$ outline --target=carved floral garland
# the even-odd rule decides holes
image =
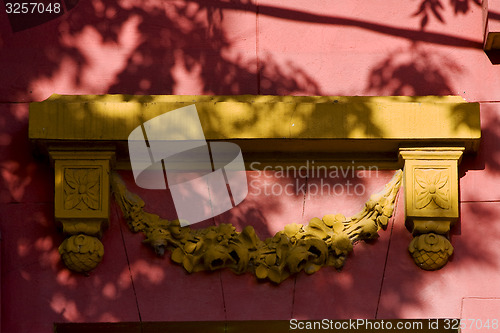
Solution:
[[[128,191],[124,183],[116,173],[112,175],[112,185],[115,197],[131,230],[135,232],[143,232],[147,238],[143,242],[152,246],[158,255],[163,256],[166,250],[171,251],[171,259],[190,273],[205,270],[213,271],[225,267],[239,274],[249,271],[255,274],[258,279],[267,279],[275,283],[280,283],[290,276],[303,270],[308,274],[316,272],[323,266],[332,266],[338,269],[342,268],[348,255],[357,241],[377,238],[379,229],[385,229],[393,213],[395,200],[401,183],[402,171],[398,170],[391,181],[385,186],[384,190],[371,196],[361,212],[347,219],[341,214],[332,214],[310,220],[308,225],[290,224],[270,238],[263,241],[259,239],[252,226],[247,226],[239,233],[232,224],[222,224],[203,229],[195,230],[188,227],[181,227],[178,220],[167,220],[143,210],[145,203],[139,196]]]

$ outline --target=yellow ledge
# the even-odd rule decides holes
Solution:
[[[125,142],[132,130],[151,118],[180,107],[195,103],[207,141],[229,141],[239,144],[247,161],[255,160],[273,165],[273,160],[294,162],[313,158],[317,160],[368,160],[397,164],[398,149],[402,147],[429,146],[464,147],[466,153],[477,150],[480,138],[479,104],[465,102],[462,98],[453,96],[401,97],[349,97],[249,96],[169,96],[95,95],[73,96],[53,95],[47,100],[30,104],[29,137],[46,148],[71,143],[106,146],[117,150],[118,167],[123,167],[128,158]]]

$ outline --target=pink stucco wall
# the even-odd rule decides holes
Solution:
[[[437,16],[429,9],[414,16],[423,0],[347,1],[264,0],[202,1],[176,1],[95,0],[81,1],[63,16],[31,28],[13,33],[4,6],[0,3],[0,207],[1,255],[1,332],[51,332],[53,322],[74,322],[207,320],[361,318],[464,318],[477,315],[480,307],[498,308],[500,255],[498,249],[500,230],[500,125],[500,71],[495,54],[486,55],[481,49],[483,34],[481,7],[471,0],[443,2]],[[29,101],[41,101],[52,94],[237,94],[328,95],[459,95],[471,102],[481,102],[482,142],[478,156],[465,158],[460,167],[461,219],[450,235],[456,252],[445,268],[432,273],[417,269],[406,250],[412,236],[405,230],[402,199],[388,229],[373,244],[357,244],[341,274],[326,268],[311,276],[299,275],[277,286],[258,282],[250,275],[236,276],[228,271],[188,275],[167,258],[158,258],[141,241],[143,236],[131,233],[121,218],[116,204],[111,207],[111,225],[103,238],[106,254],[103,261],[89,277],[69,273],[61,263],[56,249],[64,237],[56,230],[53,219],[53,173],[48,162],[33,156],[27,133]],[[272,234],[288,222],[306,222],[311,217],[333,212],[352,215],[367,198],[363,197],[253,197],[235,210],[206,223],[231,222],[240,227],[252,223],[263,238]],[[135,188],[130,173],[121,172],[130,188],[144,197],[151,211],[167,217],[173,212],[156,193]],[[390,171],[364,181],[369,193],[376,191],[392,176]],[[292,180],[273,179],[278,183]]]

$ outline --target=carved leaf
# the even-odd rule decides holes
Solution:
[[[292,223],[285,226],[284,229],[285,234],[290,238],[293,236],[295,236],[300,230],[302,226],[301,224]]]
[[[387,216],[383,215],[382,215],[378,217],[377,216],[377,221],[380,226],[385,228],[387,226],[389,219]]]
[[[317,218],[313,218],[310,222],[305,228],[305,232],[307,236],[311,236],[316,237],[320,239],[325,239],[327,236],[327,232],[318,225],[317,223],[318,219],[320,221],[322,221]]]
[[[184,256],[184,254],[180,248],[177,248],[172,252],[171,257],[172,261],[179,264],[183,262]]]
[[[344,226],[343,223],[339,222],[337,222],[332,225],[332,228],[336,234],[340,233],[344,230]]]
[[[416,208],[419,209],[425,208],[432,200],[432,198],[427,190],[423,190],[419,192],[418,191],[416,198]]]
[[[87,184],[87,174],[88,170],[84,169],[74,169],[74,177],[78,185],[85,184]]]
[[[186,271],[190,273],[194,271],[193,270],[194,266],[192,261],[190,257],[189,256],[185,256],[183,259],[182,264]]]
[[[99,170],[97,169],[89,169],[87,175],[87,186],[88,188],[92,188],[99,183]]]
[[[87,206],[91,209],[95,210],[99,209],[99,186],[95,186],[86,190],[88,191],[86,193],[82,195],[82,199]]]
[[[67,196],[64,202],[64,208],[67,210],[73,209],[74,208],[79,204],[81,200],[81,196],[77,193],[72,193]]]
[[[436,181],[435,183],[437,188],[440,189],[444,187],[447,184],[448,180],[448,174],[446,171],[436,172]]]
[[[257,278],[262,279],[263,279],[267,278],[268,274],[268,270],[265,266],[261,265],[259,265],[256,270],[255,273]]]
[[[273,254],[269,254],[265,257],[265,261],[267,265],[271,266],[276,264],[277,262],[277,258],[276,254],[272,253]]]
[[[194,252],[197,247],[197,243],[189,242],[187,242],[184,248],[186,252],[191,254],[192,253]]]
[[[422,170],[415,170],[414,175],[415,175],[415,179],[419,186],[425,189],[429,184],[429,182],[425,174]]]
[[[447,197],[445,192],[444,194],[442,190],[441,191],[437,191],[435,195],[434,194],[433,199],[438,206],[443,209],[449,209],[450,205]]]
[[[65,172],[64,178],[66,182],[72,189],[76,189],[78,186],[78,184],[74,176],[74,170],[70,169],[66,169]]]
[[[271,281],[275,283],[279,283],[282,282],[282,278],[281,273],[277,267],[271,267],[267,273],[268,273],[268,277]]]

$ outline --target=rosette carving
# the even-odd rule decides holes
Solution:
[[[193,230],[188,227],[181,227],[178,220],[169,221],[158,216],[144,211],[145,201],[127,190],[124,183],[117,174],[112,174],[112,186],[115,198],[119,205],[132,232],[142,232],[145,236],[144,242],[152,247],[157,255],[163,256],[167,250],[171,252],[171,259],[190,273],[205,270],[212,271],[226,267],[238,274],[250,271],[259,279],[280,283],[291,275],[304,271],[308,274],[313,274],[324,266],[330,266],[341,270],[356,241],[377,238],[379,229],[385,229],[393,213],[395,200],[401,183],[402,173],[399,169],[383,191],[372,196],[360,213],[348,219],[343,214],[332,214],[310,220],[308,225],[290,224],[270,238],[263,241],[257,236],[253,227],[248,225],[240,233],[231,224],[222,224],[202,229]]]
[[[449,192],[449,186],[447,186],[449,178],[449,173],[445,170],[425,170],[417,169],[415,172],[415,178],[418,186],[416,200],[416,208],[421,209],[430,206],[440,209],[447,209],[450,207]]]
[[[99,208],[100,200],[100,188],[99,184],[100,178],[100,170],[95,168],[83,169],[66,168],[64,174],[64,178],[65,182],[64,187],[64,208],[68,210],[74,209],[83,210],[96,210]]]

